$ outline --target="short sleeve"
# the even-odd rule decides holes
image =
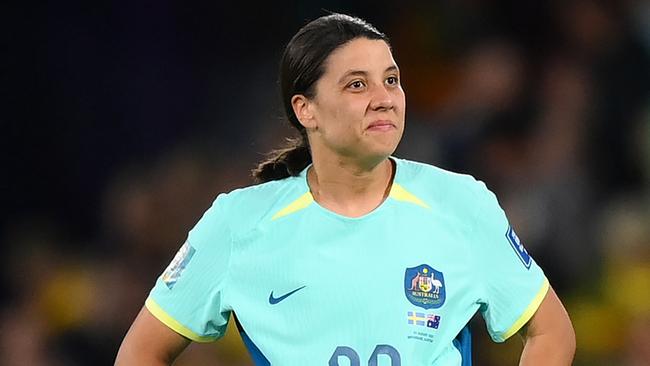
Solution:
[[[178,333],[194,341],[201,342],[211,342],[223,336],[226,328],[230,313],[224,306],[224,291],[232,245],[231,235],[227,221],[228,214],[224,206],[224,195],[220,195],[189,233],[187,240],[181,247],[172,261],[157,281],[145,303],[148,310],[159,320]]]
[[[477,271],[477,282],[481,288],[482,297],[479,301],[489,334],[494,341],[503,342],[519,330],[534,314],[548,291],[549,284],[542,270],[528,253],[508,221],[494,194],[482,183],[477,202],[478,210],[474,232],[475,264]]]

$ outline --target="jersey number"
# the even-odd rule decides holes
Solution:
[[[401,366],[401,360],[399,352],[393,347],[389,345],[377,345],[374,350],[368,361],[368,366],[378,366],[378,359],[379,355],[387,355],[391,361],[391,366]],[[339,366],[339,357],[346,357],[349,361],[349,366],[360,366],[360,358],[356,351],[349,347],[345,346],[338,346],[335,350],[329,361],[329,366]]]

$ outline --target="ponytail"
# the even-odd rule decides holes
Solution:
[[[263,183],[275,180],[283,179],[292,176],[296,176],[306,167],[312,162],[312,158],[307,140],[305,136],[301,133],[301,137],[287,140],[288,142],[287,146],[273,151],[269,154],[268,158],[263,161],[252,171],[252,175],[258,183]]]

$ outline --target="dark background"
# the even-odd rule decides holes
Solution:
[[[291,133],[283,119],[276,79],[281,49],[300,26],[329,10],[351,13],[369,21],[390,36],[407,96],[407,129],[396,155],[475,175],[495,191],[515,228],[566,304],[578,333],[577,365],[637,365],[650,363],[647,352],[650,306],[650,218],[648,194],[650,170],[650,7],[646,1],[557,1],[463,1],[381,3],[366,1],[243,3],[149,1],[5,3],[2,28],[0,140],[2,170],[0,232],[3,248],[0,365],[54,365],[111,364],[119,343],[157,277],[217,193],[253,183],[249,171],[269,151]],[[178,364],[248,364],[234,331],[215,345],[190,347]],[[521,346],[517,339],[498,346],[488,342],[481,321],[476,320],[475,361],[480,365],[514,364]]]

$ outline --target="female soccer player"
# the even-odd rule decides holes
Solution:
[[[468,323],[477,310],[482,314],[491,337],[498,343],[519,332],[525,341],[521,365],[570,365],[576,344],[570,319],[540,268],[527,253],[506,218],[494,195],[472,177],[451,173],[435,167],[392,157],[404,130],[405,96],[400,83],[400,74],[386,36],[361,19],[335,13],[315,20],[300,29],[287,46],[281,62],[280,79],[287,116],[302,137],[258,167],[255,173],[261,184],[220,195],[194,228],[168,268],[161,275],[124,340],[117,357],[117,365],[169,365],[190,341],[209,342],[222,337],[229,319],[235,321],[257,365],[296,366],[316,365],[393,366],[469,365],[471,361]]]

